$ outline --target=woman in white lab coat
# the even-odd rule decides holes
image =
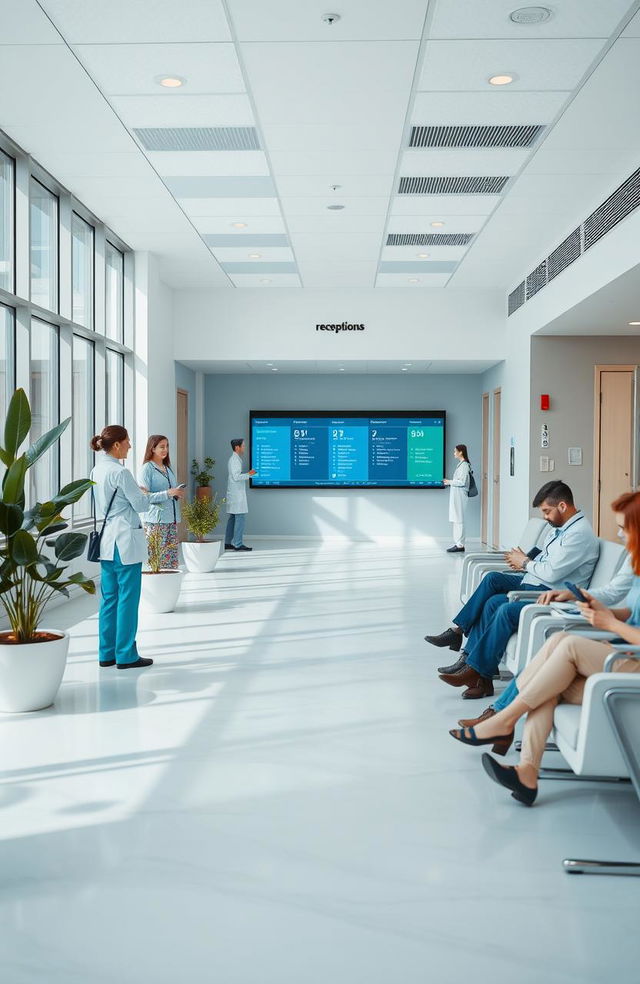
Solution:
[[[451,553],[464,552],[465,548],[465,531],[464,526],[465,512],[468,501],[468,494],[471,471],[466,444],[457,444],[454,450],[454,455],[458,463],[452,479],[444,479],[444,484],[450,486],[449,520],[453,525],[453,532],[454,544],[446,551]]]

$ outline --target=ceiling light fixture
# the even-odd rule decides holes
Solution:
[[[510,20],[515,24],[527,26],[540,24],[549,20],[552,15],[552,11],[546,7],[540,6],[530,6],[517,9],[511,12],[509,16]]]
[[[232,227],[239,229],[242,229],[247,228],[247,224],[243,222],[235,222],[231,223]]]
[[[264,278],[260,280],[261,285],[262,284],[267,284],[271,283],[271,280],[267,278]]]
[[[408,282],[414,284],[419,283],[419,279],[417,278],[408,278]]]
[[[344,367],[339,367],[339,371],[342,372],[346,371],[345,370]]]
[[[276,367],[272,367],[271,371],[277,372],[278,370],[278,368]]]
[[[273,365],[273,363],[271,362],[269,362],[267,363],[266,364],[267,367],[272,367]]]
[[[408,370],[409,369],[405,367],[401,367],[401,371],[407,372]]]
[[[418,253],[417,256],[421,259],[428,259],[430,254],[426,253]]]
[[[498,74],[493,76],[488,79],[489,84],[498,87],[507,85],[513,82],[516,76],[513,74],[508,74]]]
[[[343,205],[336,204],[332,204],[327,206],[328,211],[329,210],[342,210],[346,207]]]
[[[166,88],[179,88],[186,84],[186,79],[178,76],[159,76],[155,78],[156,83]]]
[[[633,321],[628,323],[629,326],[640,326],[640,321]]]
[[[251,259],[260,259],[263,255],[259,253],[251,253],[247,256]]]
[[[441,221],[434,221],[430,223],[430,224],[432,228],[440,228],[444,227],[445,223]]]

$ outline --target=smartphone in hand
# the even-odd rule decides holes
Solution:
[[[565,581],[564,583],[566,588],[573,593],[577,600],[586,603],[587,599],[583,594],[581,589],[571,582]]]
[[[186,487],[186,483],[181,483],[177,485],[176,488],[181,489],[185,489]]]

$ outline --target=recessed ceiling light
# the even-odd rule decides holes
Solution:
[[[516,76],[512,74],[498,74],[493,76],[488,79],[489,84],[499,87],[502,86],[507,85],[513,82]]]
[[[266,364],[267,367],[272,367],[273,365],[273,363],[271,362],[269,362],[267,363]]]
[[[262,284],[268,284],[272,281],[271,280],[267,278],[264,278],[260,280],[261,285]]]
[[[630,327],[631,326],[640,326],[640,321],[633,321],[628,323]]]
[[[551,18],[552,14],[551,10],[542,6],[530,6],[517,9],[511,12],[509,16],[512,22],[521,25],[534,25],[546,22]]]
[[[179,88],[186,84],[186,79],[178,76],[159,76],[155,78],[156,83],[166,88]]]
[[[418,253],[417,256],[421,259],[427,259],[429,256],[429,254],[427,253]]]
[[[329,210],[342,210],[346,207],[344,205],[336,204],[331,204],[333,205],[328,205],[327,208]]]
[[[251,259],[260,259],[262,255],[263,254],[258,253],[251,253],[247,256]]]
[[[401,367],[401,371],[407,372],[408,370],[409,369],[405,367]]]
[[[342,372],[346,371],[345,370],[344,367],[339,367],[339,371]]]
[[[404,365],[408,367],[413,365],[411,364],[413,363],[408,362],[405,362]]]
[[[432,228],[440,228],[444,227],[445,223],[442,221],[434,221],[430,223],[430,224]]]
[[[408,278],[408,282],[414,284],[418,283],[420,279],[416,278]]]
[[[271,371],[277,372],[278,370],[278,368],[276,367],[272,367]]]

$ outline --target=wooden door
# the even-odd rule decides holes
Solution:
[[[481,474],[481,540],[483,544],[488,544],[488,486],[489,432],[489,392],[482,394],[482,451]]]
[[[176,427],[177,446],[176,451],[176,470],[178,483],[188,485],[189,481],[188,469],[189,457],[188,432],[188,416],[189,412],[188,403],[189,396],[187,391],[178,388],[176,395],[177,416]],[[186,539],[186,532],[183,521],[178,526],[179,540]]]
[[[492,442],[493,472],[492,495],[492,546],[497,549],[500,547],[500,470],[501,448],[501,392],[499,388],[493,391],[493,438]]]
[[[605,539],[617,541],[617,527],[614,515],[610,507],[611,502],[621,494],[632,489],[634,479],[632,475],[634,435],[635,366],[595,366],[595,424],[594,487],[594,525],[596,533]]]

